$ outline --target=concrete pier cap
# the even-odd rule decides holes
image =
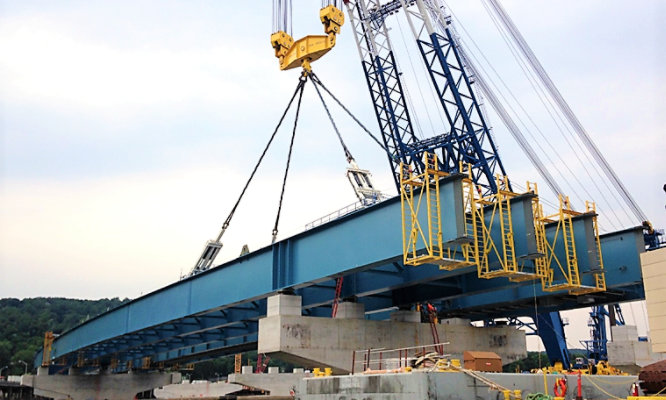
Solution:
[[[397,310],[391,316],[389,321],[365,320],[363,303],[343,302],[339,304],[336,318],[309,317],[301,315],[301,297],[292,295],[279,294],[268,298],[267,316],[259,320],[258,351],[306,368],[332,368],[334,373],[343,374],[351,372],[354,352],[367,349],[394,349],[434,344],[430,323],[420,323],[420,313],[408,310]],[[505,364],[527,357],[525,332],[509,326],[478,328],[471,325],[469,320],[463,319],[444,320],[436,326],[440,342],[450,342],[443,350],[452,357],[462,359],[463,351],[491,351],[497,353]],[[360,363],[355,369],[361,367]]]

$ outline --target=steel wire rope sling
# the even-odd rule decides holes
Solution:
[[[277,237],[279,221],[281,213],[282,206],[291,159],[300,110],[305,83],[310,78],[336,134],[341,145],[346,158],[349,163],[355,160],[344,141],[324,99],[320,91],[318,86],[320,86],[349,114],[354,121],[358,123],[361,127],[382,149],[387,150],[372,133],[343,105],[321,82],[312,71],[305,70],[299,81],[299,85],[301,85],[296,111],[294,124],[282,185],[281,193],[274,227],[272,233],[272,243],[275,243]]]
[[[304,87],[308,77],[308,74],[302,74],[299,80],[299,85],[300,89],[298,101],[295,116],[291,139],[288,154],[282,186],[274,227],[272,233],[272,245],[276,241],[283,200],[286,184],[293,148],[294,141],[296,132]]]
[[[318,76],[311,72],[310,73],[311,79],[328,115],[341,142],[344,146],[343,142],[332,118],[328,108],[319,90],[318,86],[322,88],[364,131],[385,151],[389,152],[388,151],[385,145],[381,143],[379,139],[337,98],[321,81]]]
[[[216,239],[208,241],[199,259],[191,271],[186,277],[193,276],[209,269],[214,261],[222,246],[220,241],[227,229],[240,203],[264,158],[295,99],[297,94],[302,94],[305,83],[305,79],[299,79],[299,82],[270,138],[253,169],[238,198],[224,222]]]

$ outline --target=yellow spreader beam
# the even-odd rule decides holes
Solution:
[[[320,10],[320,19],[324,27],[325,35],[309,35],[295,41],[290,35],[283,31],[279,31],[271,35],[271,44],[275,51],[275,55],[279,60],[279,65],[281,70],[286,70],[299,67],[303,67],[306,72],[311,71],[310,63],[319,59],[334,47],[336,42],[336,36],[340,31],[341,27],[344,23],[344,15],[342,11],[332,5],[330,5]]]

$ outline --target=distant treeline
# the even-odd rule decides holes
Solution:
[[[33,298],[20,300],[12,298],[0,299],[0,367],[9,366],[9,374],[23,374],[24,366],[20,361],[28,363],[28,370],[32,368],[34,353],[43,346],[44,332],[49,331],[59,334],[74,327],[88,319],[107,311],[129,301],[129,299],[122,300],[118,298],[95,300],[84,300],[60,298]],[[8,372],[3,369],[2,374],[7,376]]]
[[[32,369],[34,354],[43,347],[44,333],[50,330],[59,335],[87,320],[129,301],[129,299],[122,300],[118,298],[96,300],[84,300],[60,298],[35,298],[20,300],[12,298],[0,299],[0,366],[2,375],[21,375],[24,370],[24,364],[20,360],[28,364],[28,372]],[[229,356],[196,364],[194,371],[184,372],[192,379],[206,379],[224,376],[234,371],[234,356]],[[257,352],[243,353],[243,364],[256,366]],[[275,360],[270,360],[269,365],[279,367],[284,371],[291,371],[292,365]],[[3,366],[9,366],[8,370],[4,370]]]

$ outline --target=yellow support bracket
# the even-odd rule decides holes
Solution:
[[[509,182],[507,177],[497,175],[495,180],[498,191],[484,198],[478,203],[479,215],[483,217],[480,221],[482,238],[480,254],[481,258],[478,267],[478,277],[488,279],[499,277],[513,277],[519,275],[519,271],[515,255],[515,249],[510,200],[518,194],[508,190]],[[501,238],[498,243],[491,237],[491,230],[495,223],[499,223],[500,233]],[[491,267],[489,260],[491,253],[497,258],[499,265]],[[486,212],[490,212],[488,223],[486,223],[485,216]]]
[[[286,70],[301,67],[307,72],[311,71],[311,63],[319,59],[333,48],[336,42],[336,35],[341,32],[341,27],[344,23],[344,15],[342,11],[332,5],[330,5],[320,10],[320,19],[324,27],[325,35],[309,35],[295,41],[290,35],[283,31],[274,32],[271,36],[271,44],[275,51],[275,55],[279,60],[279,65],[281,70]]]
[[[466,235],[470,240],[469,244],[461,246],[461,252],[466,254],[464,258],[477,266],[477,274],[479,278],[490,279],[500,277],[505,277],[514,282],[541,279],[547,276],[548,268],[545,259],[545,228],[539,217],[539,201],[535,184],[527,183],[527,192],[532,194],[532,207],[537,249],[536,254],[532,258],[518,261],[515,254],[515,244],[511,211],[511,199],[522,194],[509,190],[509,178],[505,176],[496,176],[495,181],[498,188],[498,192],[487,196],[482,196],[482,190],[474,183],[471,171],[471,166],[461,163],[458,170],[468,176],[463,181],[463,197],[465,202],[466,230]],[[490,232],[494,229],[500,229],[500,239],[494,239]],[[495,262],[491,266],[490,255],[494,256]]]
[[[599,267],[599,270],[593,272],[595,280],[595,286],[583,286],[569,290],[570,294],[577,295],[606,291],[605,274],[603,270],[603,260],[599,235],[596,208],[596,204],[593,202],[586,201],[586,213],[593,213],[594,215],[592,220],[595,239],[595,255],[597,259]]]
[[[546,223],[557,223],[556,229],[552,241],[546,241],[547,264],[557,266],[557,270],[563,278],[556,281],[555,276],[556,270],[551,269],[546,277],[542,281],[542,290],[549,292],[568,290],[571,295],[579,295],[604,291],[606,288],[598,229],[596,210],[594,203],[586,203],[586,213],[593,213],[593,226],[595,238],[595,248],[599,269],[594,272],[595,282],[594,286],[582,284],[578,264],[573,226],[573,217],[583,214],[572,209],[569,197],[559,195],[559,211],[555,214],[546,216],[541,219]],[[555,253],[555,248],[559,245],[564,247],[564,256],[561,260]]]
[[[411,166],[404,164],[400,166],[401,205],[402,211],[403,243],[403,262],[407,265],[416,266],[426,264],[437,264],[440,269],[451,270],[467,267],[474,264],[473,255],[470,244],[463,244],[453,248],[444,248],[442,241],[442,229],[439,184],[440,180],[450,174],[439,170],[439,161],[435,154],[424,153],[424,160],[425,169],[423,173],[418,174],[412,171]]]

